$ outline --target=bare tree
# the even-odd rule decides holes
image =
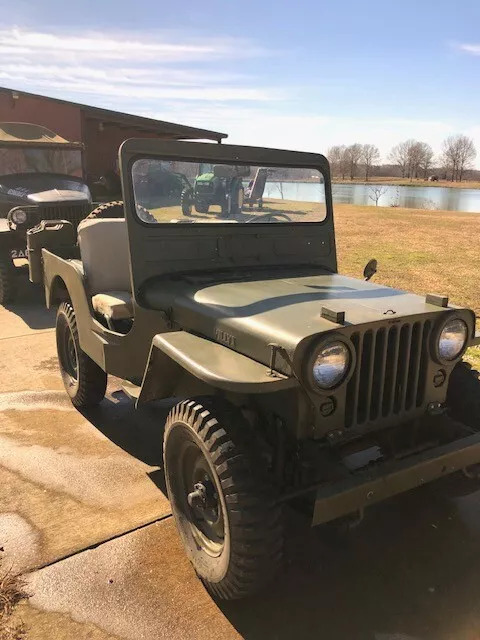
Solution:
[[[450,173],[451,181],[461,181],[463,177],[465,170],[470,169],[476,156],[476,150],[473,141],[465,135],[459,134],[447,137],[444,141],[442,147],[442,160],[446,170],[447,174]]]
[[[369,144],[364,144],[362,148],[362,154],[361,158],[363,162],[365,171],[365,181],[369,182],[368,181],[371,169],[374,164],[379,162],[380,156],[379,150],[375,145]]]
[[[389,160],[394,164],[398,165],[401,171],[402,178],[406,178],[407,170],[409,165],[410,149],[412,140],[409,140],[402,142],[393,147],[389,155]]]
[[[428,173],[431,166],[434,154],[433,150],[429,144],[424,142],[420,142],[419,164],[418,167],[422,171],[423,175],[423,179],[427,179]]]
[[[375,206],[378,206],[379,199],[388,191],[387,187],[376,186],[374,187],[370,187],[369,192],[369,199],[375,202]]]
[[[459,173],[458,178],[461,182],[465,170],[470,169],[477,155],[475,146],[472,139],[464,135],[458,136],[459,162],[459,167],[458,169]]]
[[[422,170],[425,178],[433,157],[433,151],[427,143],[419,141],[413,139],[409,139],[393,147],[388,158],[400,167],[403,178],[407,177],[411,179],[418,178]]]
[[[340,177],[344,179],[347,172],[348,166],[348,160],[345,145],[335,145],[328,149],[327,153],[327,157],[330,163],[331,167],[332,175],[342,176]]]
[[[347,147],[345,152],[346,154],[346,159],[348,163],[348,166],[350,178],[352,181],[356,176],[358,165],[362,157],[363,150],[363,146],[359,143],[355,143]]]
[[[328,149],[326,155],[328,160],[330,164],[331,170],[332,175],[339,175],[341,171],[340,168],[341,163],[343,154],[345,149],[345,145],[334,145]]]

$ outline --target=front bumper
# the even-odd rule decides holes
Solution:
[[[361,510],[368,506],[432,481],[474,464],[480,462],[480,433],[477,433],[408,457],[404,459],[379,463],[368,469],[360,471],[336,482],[321,486],[317,491],[312,526],[318,525]]]

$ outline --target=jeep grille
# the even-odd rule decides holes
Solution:
[[[56,206],[40,206],[35,213],[36,220],[34,225],[28,225],[30,226],[34,226],[42,220],[67,220],[76,228],[82,219],[83,220],[95,206],[90,203],[80,204],[76,204]]]
[[[426,383],[426,375],[429,358],[429,350],[428,346],[431,329],[431,320],[423,320],[410,323],[405,323],[368,330],[364,333],[354,332],[351,337],[355,349],[357,362],[355,371],[347,386],[346,427],[355,427],[391,416],[409,412],[421,406],[424,400]]]

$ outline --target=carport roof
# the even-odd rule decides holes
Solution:
[[[199,139],[220,141],[228,136],[224,133],[153,119],[154,118],[150,118],[87,105],[68,101],[51,97],[3,87],[0,87],[0,92],[26,96],[76,107],[83,111],[87,118],[97,120],[107,124],[113,123],[125,127],[133,127],[140,130],[157,135],[163,135],[167,134],[171,139]]]

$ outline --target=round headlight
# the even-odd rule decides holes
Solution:
[[[313,366],[313,378],[317,385],[324,389],[331,389],[337,386],[345,377],[348,372],[351,358],[349,349],[343,342],[337,341],[328,344],[321,348],[314,359]]]
[[[438,354],[441,359],[449,361],[456,359],[460,355],[464,348],[468,337],[468,329],[467,324],[461,319],[455,318],[448,321],[443,328],[439,336],[438,343]]]
[[[12,220],[15,224],[20,225],[24,224],[27,220],[27,213],[23,210],[21,209],[17,209],[12,212],[11,216]]]

